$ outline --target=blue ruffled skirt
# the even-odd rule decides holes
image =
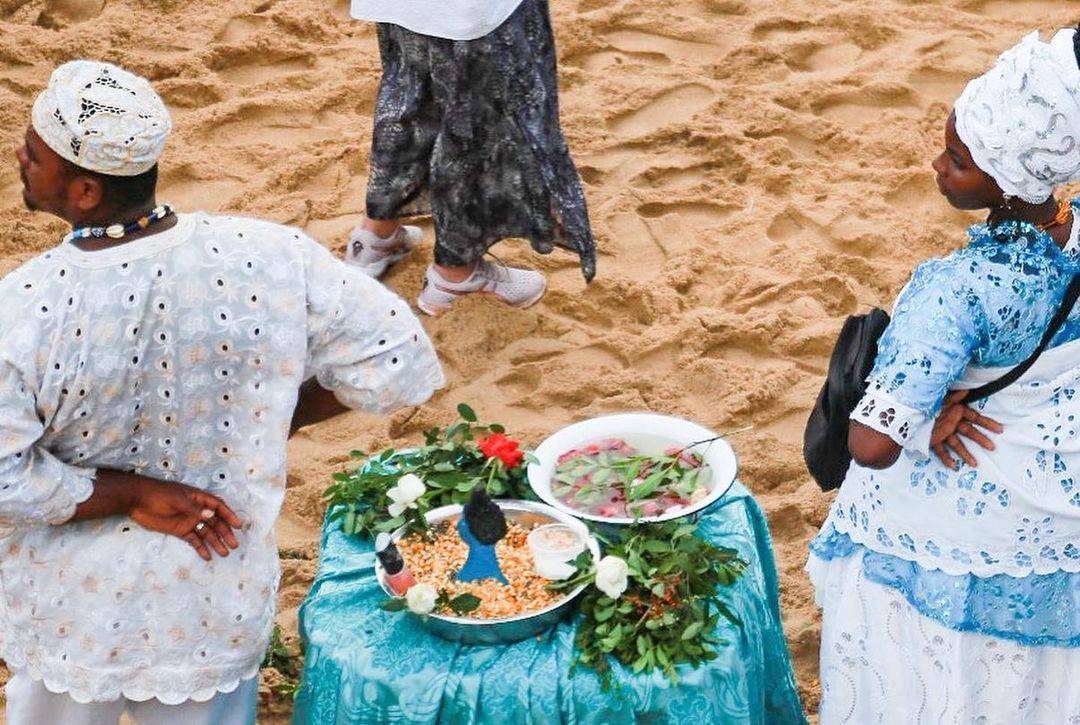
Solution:
[[[952,576],[869,550],[827,526],[814,542],[807,567],[822,614],[820,659],[821,725],[980,723],[984,725],[1019,725],[1080,724],[1080,649],[1077,645],[1077,576],[1064,574],[1020,578]]]
[[[812,555],[825,562],[861,554],[864,576],[868,580],[897,590],[921,614],[953,630],[979,633],[1032,646],[1080,647],[1080,574],[1061,571],[1050,574],[1018,578],[1003,574],[987,578],[970,575],[953,576],[939,570],[925,569],[908,560],[872,551],[858,544],[828,523],[810,545]]]

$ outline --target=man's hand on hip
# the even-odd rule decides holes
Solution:
[[[165,482],[130,473],[99,469],[92,496],[78,505],[76,512],[70,521],[86,520],[127,513],[141,527],[181,538],[194,548],[203,559],[209,561],[212,557],[211,550],[223,557],[240,545],[231,530],[241,528],[243,523],[231,508],[216,496],[181,483]]]

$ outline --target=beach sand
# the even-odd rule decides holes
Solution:
[[[734,440],[743,479],[768,513],[780,570],[785,624],[807,712],[816,710],[819,618],[803,568],[808,541],[825,517],[830,498],[819,492],[801,462],[801,433],[843,317],[891,301],[917,261],[957,248],[970,217],[951,210],[937,193],[929,163],[939,148],[943,122],[964,83],[1031,28],[1051,29],[1077,21],[1080,1],[1052,0],[554,0],[553,12],[561,64],[561,104],[565,131],[585,183],[599,254],[598,279],[586,288],[571,254],[538,257],[519,241],[494,249],[504,261],[538,266],[551,277],[547,299],[527,312],[510,311],[487,299],[465,299],[446,317],[425,323],[444,360],[450,385],[429,404],[381,419],[354,413],[302,432],[291,442],[287,497],[279,531],[283,569],[279,620],[289,640],[296,641],[296,611],[315,574],[322,492],[331,474],[348,465],[347,452],[415,442],[424,428],[451,421],[461,400],[533,445],[557,427],[593,414],[644,409],[684,416],[721,432],[754,425]],[[338,252],[361,215],[379,64],[373,25],[349,20],[346,0],[225,0],[209,3],[174,0],[0,0],[0,140],[5,151],[20,142],[34,96],[57,63],[82,56],[114,61],[151,78],[175,113],[176,131],[163,160],[160,198],[181,209],[254,215],[301,227]],[[0,273],[55,244],[65,230],[60,222],[24,212],[13,158],[0,173]],[[431,255],[429,221],[427,244],[388,275],[386,283],[412,301]],[[266,722],[285,716],[288,700],[267,696]]]

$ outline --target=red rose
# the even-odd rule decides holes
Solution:
[[[500,433],[496,433],[486,438],[481,439],[477,442],[480,449],[488,459],[497,458],[503,462],[507,468],[511,469],[520,465],[524,459],[524,452],[520,450],[519,443]]]

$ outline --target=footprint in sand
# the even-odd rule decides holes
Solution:
[[[725,55],[730,46],[728,42],[703,42],[666,36],[635,30],[617,30],[601,35],[611,49],[588,52],[570,57],[566,62],[592,72],[598,72],[615,65],[634,63],[654,67],[668,66],[675,59],[699,65],[715,62]]]
[[[915,112],[919,107],[914,103],[912,89],[907,86],[889,86],[877,88],[865,88],[857,91],[836,93],[814,101],[811,106],[812,111],[819,116],[835,121],[846,126],[858,126],[879,119],[882,111],[889,109],[905,112]]]
[[[632,259],[643,269],[658,269],[665,264],[671,254],[663,241],[655,235],[643,219],[636,213],[619,212],[609,216],[605,221],[609,232],[607,236],[611,240],[614,254],[617,258]]]
[[[745,15],[748,11],[747,3],[742,0],[702,0],[703,7],[711,13],[719,15]]]
[[[579,67],[589,72],[597,73],[614,66],[638,64],[653,67],[660,67],[670,65],[672,60],[662,53],[648,52],[641,52],[627,53],[611,50],[602,50],[577,54],[568,58],[563,62],[567,65]]]
[[[748,135],[752,138],[760,138],[775,137],[783,139],[786,143],[789,149],[797,155],[810,158],[823,155],[822,142],[817,141],[806,134],[796,130],[783,129],[760,136]]]
[[[751,38],[756,41],[775,41],[806,30],[812,27],[811,23],[805,21],[786,18],[778,18],[756,24],[751,31]]]
[[[245,16],[238,16],[230,19],[216,35],[214,39],[228,43],[242,43],[267,25],[270,21],[266,17],[252,14]]]
[[[585,13],[604,8],[610,7],[613,4],[608,0],[579,0],[578,7],[578,12]]]
[[[305,52],[297,53],[268,51],[240,50],[226,54],[209,64],[218,75],[228,82],[245,86],[256,85],[283,76],[299,72],[310,71],[317,64],[317,58],[314,54]]]
[[[806,72],[823,72],[850,71],[863,52],[861,48],[853,43],[847,42],[840,42],[823,45],[814,42],[797,48],[787,63],[795,70]]]
[[[601,185],[605,179],[606,173],[602,170],[593,166],[584,165],[579,163],[577,169],[580,177],[586,185],[596,187]]]
[[[198,209],[213,211],[227,208],[231,199],[243,190],[242,179],[216,178],[200,178],[187,165],[172,166],[163,171],[160,184],[162,195],[179,208]]]
[[[339,113],[324,111],[312,113],[308,111],[303,112],[293,109],[254,105],[243,109],[235,116],[234,120],[216,125],[209,133],[213,140],[228,145],[265,144],[286,146],[293,146],[299,143],[305,144],[340,137],[346,125],[355,123],[359,120]]]
[[[829,240],[817,224],[796,209],[790,207],[774,218],[766,230],[766,234],[772,241],[784,244],[791,242],[797,242],[803,247],[811,245],[817,248],[823,248]]]
[[[609,129],[618,134],[628,136],[639,136],[648,134],[666,126],[686,122],[712,103],[715,97],[714,91],[708,87],[700,84],[685,84],[662,92],[644,105],[631,111],[616,115],[607,122]]]
[[[683,189],[700,185],[709,182],[709,177],[705,170],[705,164],[695,164],[692,159],[686,161],[686,166],[677,165],[661,167],[650,167],[634,178],[631,182],[634,186],[669,189]]]
[[[721,223],[738,209],[733,206],[725,206],[708,202],[692,202],[650,202],[640,205],[635,213],[621,212],[613,214],[606,219],[608,238],[613,241],[615,254],[620,257],[633,259],[644,268],[659,268],[671,257],[682,253],[703,240],[705,232]]]
[[[603,36],[608,43],[620,51],[640,54],[645,53],[660,54],[666,57],[678,59],[695,64],[707,64],[723,58],[732,43],[722,37],[715,42],[704,42],[673,37],[635,30],[616,30]]]
[[[932,172],[926,172],[914,174],[890,191],[885,194],[884,198],[887,203],[911,218],[921,219],[926,222],[950,225],[960,230],[972,221],[971,217],[952,208],[939,193]]]
[[[1015,22],[1022,21],[1026,28],[1026,19],[1035,18],[1049,21],[1059,15],[1066,24],[1070,24],[1076,21],[1073,17],[1076,8],[1074,4],[1057,0],[989,0],[969,8],[969,12],[974,12],[981,16],[999,20],[1011,21]]]
[[[951,105],[960,94],[970,78],[969,74],[932,68],[922,68],[909,73],[907,79],[919,95],[930,101],[937,101]]]
[[[539,388],[542,378],[540,368],[534,364],[515,366],[505,373],[496,378],[495,383],[502,391],[512,397],[521,397],[534,392]]]
[[[701,229],[717,225],[727,219],[738,209],[734,206],[728,206],[707,202],[676,202],[672,203],[658,202],[649,202],[638,207],[638,214],[647,219],[664,219],[665,223],[681,224],[690,229]]]
[[[98,16],[103,12],[105,5],[105,0],[47,0],[37,20],[38,25],[48,28],[60,28],[92,19]]]

